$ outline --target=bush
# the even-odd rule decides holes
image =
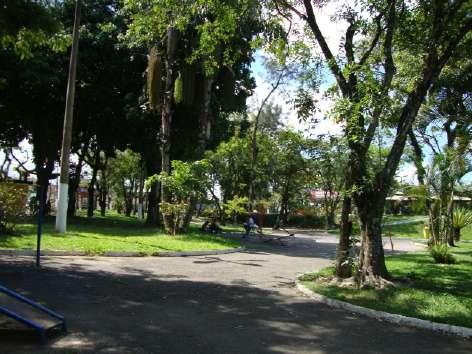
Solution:
[[[450,252],[449,248],[447,244],[438,244],[440,245],[435,245],[431,246],[429,250],[431,255],[435,262],[435,263],[444,264],[452,264],[456,263],[456,259],[454,257]]]
[[[161,211],[163,215],[167,220],[166,231],[172,235],[176,235],[180,231],[182,231],[184,224],[184,218],[186,214],[188,208],[188,204],[181,202],[170,203],[166,202],[161,202]]]
[[[454,233],[454,237],[455,241],[459,241],[460,237],[461,229],[467,226],[472,224],[472,211],[464,208],[457,208],[453,210],[452,221],[452,225]]]
[[[301,214],[290,215],[288,219],[288,225],[291,226],[303,228],[325,228],[325,217],[323,216],[317,215],[313,213],[305,213]]]
[[[25,214],[29,186],[25,184],[7,183],[0,183],[0,234],[6,234],[14,232],[15,226],[19,218]]]
[[[245,214],[246,208],[247,203],[248,205],[248,198],[246,197],[234,196],[233,199],[229,200],[223,205],[224,211],[227,217],[229,218],[235,223],[239,221],[239,216]]]
[[[210,218],[217,217],[218,215],[217,209],[213,206],[207,206],[201,211],[200,216],[201,216],[205,218]]]

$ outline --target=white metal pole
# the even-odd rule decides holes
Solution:
[[[68,194],[70,153],[72,129],[73,117],[73,109],[75,97],[75,89],[76,71],[78,48],[79,35],[80,17],[80,0],[76,0],[75,15],[73,31],[73,39],[70,59],[67,88],[64,120],[61,156],[60,177],[58,188],[58,196],[55,227],[56,231],[62,233],[66,232],[67,223]]]

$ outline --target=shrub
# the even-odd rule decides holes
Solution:
[[[218,213],[215,207],[211,206],[206,206],[202,211],[200,215],[201,216],[205,218],[210,218],[217,217],[218,215]]]
[[[170,229],[165,230],[172,235],[176,235],[182,229],[183,225],[184,218],[188,208],[188,204],[181,202],[170,203],[166,202],[161,202],[161,211],[164,217],[166,217],[168,225],[166,226]]]
[[[248,203],[248,198],[246,197],[234,196],[233,199],[229,200],[223,205],[226,216],[232,220],[235,224],[238,220],[238,216],[246,213],[246,206]]]
[[[291,226],[305,228],[324,228],[325,224],[325,220],[324,216],[320,216],[313,213],[306,213],[300,214],[290,215],[288,219],[288,225]]]
[[[0,183],[0,234],[14,233],[15,225],[20,217],[24,215],[26,208],[28,192],[28,185],[11,183]]]
[[[450,252],[449,248],[447,244],[437,244],[439,245],[434,245],[429,248],[430,253],[435,262],[435,263],[444,264],[451,264],[456,263],[456,259],[454,257]]]
[[[452,220],[452,224],[454,233],[454,237],[456,241],[460,241],[460,233],[461,229],[467,226],[472,224],[472,211],[464,208],[457,208],[453,210]]]

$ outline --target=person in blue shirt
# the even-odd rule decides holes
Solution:
[[[255,215],[250,215],[247,222],[244,223],[245,233],[243,237],[248,237],[252,229],[253,230],[254,230],[258,228],[258,226],[256,223],[256,219]]]

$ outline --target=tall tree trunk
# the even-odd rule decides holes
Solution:
[[[206,147],[211,135],[211,104],[213,77],[205,77],[203,86],[204,88],[203,96],[203,100],[199,120],[198,145],[195,154],[195,158],[198,160],[203,158],[206,148]],[[197,204],[197,198],[194,196],[190,196],[188,203],[188,207],[182,220],[181,232],[185,233],[188,229],[195,209]]]
[[[173,114],[173,95],[176,77],[177,77],[176,62],[176,58],[175,56],[178,43],[178,33],[176,29],[171,26],[169,26],[167,30],[167,38],[166,73],[164,97],[162,108],[160,136],[161,140],[161,171],[170,174],[170,159],[171,137],[171,130]],[[161,184],[161,193],[162,201],[167,203],[172,202],[172,197],[170,192],[164,184]],[[169,232],[174,229],[173,224],[173,218],[167,214],[163,216],[165,230]]]
[[[288,219],[288,207],[290,188],[290,181],[287,181],[287,182],[284,187],[282,193],[281,203],[278,217],[277,218],[276,225],[276,229],[281,227],[285,225],[287,225]]]
[[[164,63],[163,56],[157,47],[152,47],[149,54],[147,73],[147,93],[151,118],[149,133],[147,137],[149,148],[143,151],[146,169],[147,178],[161,172],[162,155],[160,156],[159,138],[161,127],[160,121],[163,110],[164,84],[162,78],[164,74]],[[161,186],[159,182],[152,185],[147,195],[147,210],[146,225],[156,226],[160,225],[159,205],[161,193]]]
[[[197,205],[197,201],[196,197],[192,196],[193,197],[190,197],[188,201],[188,205],[187,209],[182,218],[181,223],[180,231],[181,233],[185,233],[187,232],[191,222],[193,215],[195,209]]]
[[[350,196],[345,195],[343,199],[341,216],[340,233],[339,241],[337,249],[336,263],[335,267],[336,271],[336,276],[343,278],[348,278],[352,276],[352,263],[350,259],[351,238],[352,228],[352,221],[350,220],[350,216],[352,205],[352,201]]]
[[[124,179],[122,182],[122,189],[124,205],[124,210],[125,216],[130,217],[133,207],[133,194],[134,184],[133,182],[128,191]]]
[[[8,149],[3,149],[3,152],[5,156],[3,161],[0,167],[0,180],[4,180],[8,179],[8,176],[12,160],[10,156],[11,148],[6,148]]]
[[[79,154],[79,159],[77,164],[75,168],[74,174],[70,177],[69,184],[69,188],[68,213],[67,211],[68,216],[75,216],[76,214],[77,194],[77,190],[80,184],[81,179],[81,175],[84,159],[84,154]]]
[[[425,204],[428,214],[428,219],[429,229],[431,237],[429,242],[434,245],[438,243],[439,241],[438,216],[435,209],[437,209],[435,204],[428,192],[426,182],[426,170],[423,163],[423,155],[421,147],[412,129],[411,128],[408,134],[410,141],[414,154],[414,163],[417,170],[417,177],[419,185],[424,188],[425,196]]]
[[[149,149],[143,150],[143,155],[146,171],[146,176],[148,177],[161,173],[161,164],[159,144],[157,137],[157,132],[153,128],[149,139]],[[159,204],[161,184],[158,182],[153,184],[147,194],[146,224],[152,226],[156,226],[160,225]]]
[[[108,187],[109,189],[107,178],[107,170],[108,158],[105,154],[105,160],[103,164],[101,166],[101,172],[98,185],[98,191],[99,195],[98,197],[98,201],[100,208],[100,214],[102,217],[106,215],[107,202],[108,194]]]
[[[330,205],[328,208],[326,215],[325,226],[326,230],[329,230],[335,227],[335,207],[334,207],[331,202]]]
[[[91,218],[93,215],[95,208],[95,186],[97,178],[97,175],[99,167],[99,164],[100,154],[98,150],[95,155],[93,167],[92,165],[92,175],[88,188],[88,194],[87,213],[87,217]]]
[[[43,196],[43,202],[45,203],[49,198],[48,194],[49,180],[51,179],[52,173],[54,169],[54,160],[46,158],[44,163],[38,165],[42,167],[36,168],[37,178],[37,186],[36,190],[37,192],[37,196]],[[38,197],[38,204],[40,201]]]
[[[324,203],[323,203],[325,215],[325,229],[328,230],[334,227],[335,225],[335,211],[337,202],[336,202],[332,191],[330,190],[325,190],[324,193]]]
[[[454,193],[454,188],[455,187],[451,186],[451,190],[447,206],[446,219],[445,227],[446,229],[446,236],[448,245],[453,247],[455,246],[454,241],[454,236],[455,234],[452,221],[453,215]]]
[[[258,149],[257,142],[257,137],[259,126],[259,122],[260,116],[265,106],[270,98],[280,85],[285,74],[283,70],[279,75],[275,83],[273,84],[271,89],[268,93],[264,98],[261,104],[255,117],[251,141],[251,154],[250,175],[248,188],[249,204],[248,202],[249,209],[251,212],[254,206],[255,194],[255,181],[257,166]]]
[[[141,163],[141,170],[138,187],[138,200],[137,215],[138,219],[143,220],[144,218],[144,167]]]
[[[210,193],[216,209],[218,218],[221,222],[224,222],[223,211],[220,204],[220,200],[215,194],[213,189],[210,189]],[[200,208],[201,210],[201,207]]]
[[[102,217],[106,215],[107,201],[108,194],[108,190],[106,186],[101,186],[99,190],[99,198],[100,214]]]
[[[137,199],[138,191],[138,183],[133,183],[133,187],[131,191],[132,195],[131,198],[132,210],[132,214],[136,216],[138,209],[138,197]]]
[[[151,186],[151,187],[148,193],[147,215],[146,220],[146,224],[150,225],[155,226],[159,225],[159,206],[160,186],[157,182]]]
[[[382,238],[382,222],[385,200],[382,192],[376,194],[372,193],[363,193],[356,196],[356,204],[359,216],[361,239],[361,246],[359,256],[359,264],[361,280],[363,283],[374,284],[378,284],[380,278],[388,279],[390,276],[386,268],[384,254]]]
[[[195,151],[195,157],[197,160],[203,157],[209,140],[211,135],[211,120],[212,88],[214,80],[213,77],[205,77],[203,85],[203,98],[202,105],[199,117],[198,147]]]

